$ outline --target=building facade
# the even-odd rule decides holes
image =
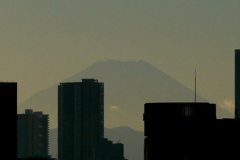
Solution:
[[[240,49],[236,50],[235,51],[235,118],[240,118]]]
[[[103,138],[100,143],[99,148],[97,154],[96,160],[128,160],[124,158],[124,145],[121,143],[114,143],[106,138]]]
[[[17,157],[17,83],[15,82],[0,82],[0,98],[1,110],[3,115],[6,114],[5,116],[0,116],[2,117],[1,121],[3,122],[1,125],[2,129],[1,133],[1,137],[9,144],[6,145],[5,146],[3,142],[3,147],[1,147],[1,152],[4,153],[12,153],[8,155],[9,160],[10,159],[16,159]]]
[[[58,87],[58,160],[95,160],[98,147],[99,144],[104,135],[104,84],[95,79],[82,79],[82,82],[73,82],[61,83]]]
[[[24,114],[18,114],[17,117],[17,137],[18,141],[17,145],[18,149],[18,158],[25,158],[31,156],[37,155],[42,156],[48,156],[49,140],[49,128],[48,130],[49,124],[49,116],[46,114],[41,113],[43,112],[34,112],[30,109],[26,109]]]
[[[144,144],[144,160],[166,159],[170,160],[174,159],[185,160],[199,160],[203,159],[207,160],[218,159],[224,159],[233,160],[239,158],[238,149],[234,144],[239,144],[238,136],[239,134],[238,127],[240,124],[240,119],[216,119],[216,105],[207,103],[146,103],[144,110],[144,133],[145,137]]]

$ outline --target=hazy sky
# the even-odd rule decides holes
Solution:
[[[18,102],[21,103],[33,94],[54,84],[59,83],[64,79],[85,69],[96,62],[113,59],[127,61],[143,60],[153,65],[194,91],[194,70],[197,69],[197,93],[210,101],[220,105],[233,107],[234,97],[234,50],[240,48],[240,0],[234,0],[152,0],[31,0],[0,0],[0,11],[0,81],[13,81],[18,82]]]

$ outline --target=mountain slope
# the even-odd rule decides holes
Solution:
[[[134,130],[143,131],[143,121],[142,117],[144,109],[144,103],[151,102],[192,102],[194,99],[194,92],[181,84],[163,72],[148,63],[144,61],[122,61],[108,60],[110,61],[97,62],[85,70],[77,74],[62,81],[63,82],[79,82],[84,78],[91,78],[98,79],[99,82],[104,82],[104,98],[105,96],[104,120],[105,127],[111,128],[121,126],[128,126],[134,129]],[[24,109],[30,108],[36,111],[39,110],[46,114],[49,114],[50,120],[50,128],[57,128],[57,84],[49,88],[35,94],[23,103],[19,105],[18,112],[24,112]],[[233,115],[219,107],[217,107],[217,114],[218,118],[223,118],[232,117]],[[209,101],[198,95],[197,96],[197,101],[202,102],[207,102]]]

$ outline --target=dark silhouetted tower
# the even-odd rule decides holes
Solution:
[[[235,51],[235,118],[240,118],[240,49],[236,50]]]
[[[17,83],[15,82],[0,82],[0,104],[2,113],[1,126],[1,132],[2,142],[1,153],[3,154],[8,153],[7,155],[8,159],[16,159],[17,157]]]
[[[98,146],[104,135],[104,108],[104,84],[99,82],[94,79],[82,79],[82,82],[73,82],[61,83],[58,87],[58,160],[94,160],[97,152]]]
[[[48,122],[49,118],[47,114],[43,114],[42,112],[34,112],[30,109],[26,109],[24,114],[18,114],[17,118],[18,126],[18,132],[17,130],[18,136],[18,158],[25,158],[31,156],[37,155],[42,156],[48,156],[49,138],[49,130],[48,128],[49,124]]]
[[[202,103],[189,103],[146,103],[144,107],[144,135],[146,136],[144,140],[144,160],[150,160],[163,159],[172,160],[176,159],[181,160],[203,160],[223,159],[234,160],[239,158],[239,149],[234,145],[239,143],[238,137],[240,133],[238,127],[240,123],[240,119],[216,119],[216,104]]]

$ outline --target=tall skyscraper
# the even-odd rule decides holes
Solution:
[[[94,160],[96,156],[98,146],[104,135],[104,84],[99,82],[95,79],[82,79],[82,82],[73,82],[61,83],[58,87],[58,160]]]
[[[47,114],[43,114],[42,112],[32,112],[34,111],[30,109],[26,109],[28,110],[25,110],[25,114],[18,114],[17,117],[17,125],[18,143],[18,158],[25,158],[31,156],[37,155],[42,156],[48,156],[49,138],[48,122],[49,118]]]
[[[1,120],[1,136],[3,139],[3,147],[1,147],[1,153],[11,153],[7,155],[9,159],[16,159],[17,157],[17,83],[15,82],[0,82],[0,104],[2,113]],[[4,142],[6,142],[6,146],[5,144]]]
[[[240,118],[240,49],[236,50],[235,51],[235,118]]]

